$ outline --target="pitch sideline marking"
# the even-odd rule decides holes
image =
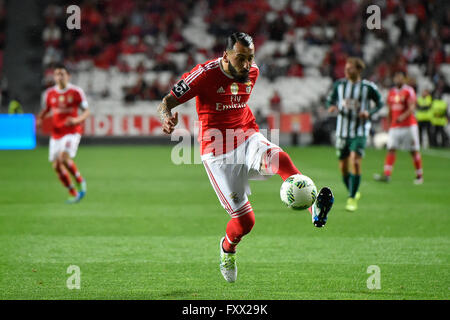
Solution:
[[[441,151],[433,150],[425,150],[421,152],[425,155],[427,155],[441,158],[450,159],[450,152]]]

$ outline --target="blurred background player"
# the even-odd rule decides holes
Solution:
[[[421,92],[423,93],[417,98],[417,103],[416,118],[418,123],[419,133],[419,141],[421,146],[424,147],[424,135],[426,132],[427,141],[429,146],[434,144],[432,141],[433,137],[432,132],[431,117],[432,119],[431,108],[433,100],[429,90],[426,89]]]
[[[396,150],[399,149],[410,151],[414,164],[416,175],[415,184],[423,184],[423,173],[421,156],[420,151],[419,133],[416,119],[414,115],[416,104],[416,95],[414,89],[405,83],[405,74],[400,71],[395,73],[394,78],[395,87],[390,90],[387,99],[387,103],[389,110],[388,121],[390,126],[387,146],[388,152],[385,161],[383,174],[374,174],[374,180],[385,182],[390,182],[391,175],[396,158]]]
[[[43,99],[43,110],[37,115],[36,124],[38,128],[42,125],[42,121],[50,111],[52,115],[52,131],[49,146],[49,160],[63,185],[68,189],[70,196],[66,203],[75,203],[81,200],[86,193],[86,182],[78,170],[73,158],[75,157],[81,137],[82,128],[81,125],[90,114],[84,92],[81,88],[69,83],[70,77],[69,73],[64,65],[56,65],[53,74],[55,86],[49,88],[44,92]],[[73,184],[69,173],[73,176],[76,182],[77,188]],[[83,111],[79,116],[78,113],[80,107]]]
[[[431,108],[432,139],[433,143],[433,146],[438,147],[447,147],[449,141],[448,136],[445,130],[445,128],[448,122],[447,109],[447,102],[439,97],[434,97]]]
[[[168,134],[172,133],[178,121],[178,113],[171,114],[172,109],[196,96],[196,107],[201,125],[200,141],[201,145],[201,157],[211,183],[222,205],[232,219],[227,224],[225,236],[220,241],[220,270],[226,281],[233,282],[237,279],[236,247],[243,237],[251,231],[255,222],[255,216],[248,198],[250,191],[248,180],[267,178],[276,173],[284,180],[295,174],[300,174],[288,154],[279,147],[269,141],[260,133],[254,117],[247,103],[259,74],[259,70],[254,60],[255,51],[252,37],[245,33],[233,33],[227,40],[227,45],[222,57],[196,66],[190,72],[185,73],[162,102],[158,108],[163,126],[163,131]],[[325,223],[334,199],[330,189],[324,186],[320,191],[316,202],[310,210],[315,227],[322,227]]]
[[[339,159],[339,167],[342,174],[344,184],[348,190],[349,194],[346,205],[346,210],[351,211],[357,210],[357,202],[360,197],[359,188],[361,180],[361,165],[367,140],[371,126],[371,116],[377,112],[382,108],[383,104],[381,96],[376,85],[372,82],[361,78],[361,74],[365,67],[363,60],[354,56],[347,59],[345,66],[345,78],[337,80],[334,84],[331,92],[327,98],[326,103],[329,113],[338,111],[336,130],[336,143],[337,155]],[[375,107],[372,107],[370,101],[375,101]]]

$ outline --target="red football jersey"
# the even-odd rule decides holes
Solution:
[[[73,126],[66,125],[67,118],[70,117],[74,118],[78,116],[78,108],[86,109],[88,105],[85,95],[82,89],[72,84],[68,84],[66,88],[62,90],[55,86],[49,88],[44,92],[43,101],[43,105],[46,110],[52,112],[52,137],[56,139],[60,138],[67,134],[80,133],[81,135],[82,129],[81,124]]]
[[[390,128],[399,127],[406,127],[411,126],[417,124],[416,117],[415,119],[414,113],[407,117],[403,122],[397,123],[397,118],[408,109],[408,104],[412,102],[415,103],[416,101],[416,96],[415,92],[413,88],[407,85],[403,85],[401,89],[396,88],[392,88],[389,92],[387,100],[387,104],[390,110],[391,118]]]
[[[199,141],[201,145],[201,155],[212,152],[216,155],[228,152],[232,150],[254,133],[259,131],[255,118],[247,103],[259,74],[259,70],[255,63],[252,64],[249,74],[249,80],[245,83],[238,82],[224,71],[220,62],[223,58],[218,58],[196,66],[190,72],[183,74],[178,83],[172,88],[171,93],[181,104],[196,96],[196,110],[201,124],[199,137]],[[217,140],[219,130],[223,140]],[[230,139],[234,134],[237,138]],[[227,134],[229,139],[227,147]]]

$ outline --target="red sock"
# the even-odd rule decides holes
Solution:
[[[65,170],[63,165],[57,165],[55,169],[58,175],[58,177],[62,183],[67,189],[68,187],[69,192],[72,196],[76,196],[77,194],[77,192],[73,185],[72,185],[70,177],[67,171]]]
[[[421,178],[423,174],[422,166],[422,162],[421,155],[419,152],[415,152],[412,156],[413,157],[413,161],[416,173],[417,178]]]
[[[393,168],[396,158],[396,153],[394,152],[388,152],[385,159],[384,170],[384,175],[386,176],[390,176],[392,172]]]
[[[69,159],[65,162],[65,165],[68,170],[74,176],[77,182],[80,183],[84,180],[83,179],[75,164],[73,160]]]
[[[295,174],[302,174],[295,166],[292,161],[290,157],[286,152],[282,151],[277,152],[273,154],[270,152],[274,149],[270,149],[267,153],[266,157],[267,161],[270,165],[270,170],[274,173],[279,174],[283,181],[284,181],[291,176]],[[312,216],[312,209],[311,206],[308,210]]]
[[[244,215],[236,218],[232,218],[227,225],[225,239],[222,244],[223,248],[226,252],[234,252],[237,245],[241,240],[243,236],[249,233],[252,229],[255,223],[255,216],[253,211],[252,211]]]
[[[266,158],[270,166],[270,170],[274,173],[280,175],[283,181],[284,181],[289,177],[295,174],[301,174],[299,170],[295,166],[292,161],[289,155],[285,152],[281,151],[273,153],[274,149],[270,149],[267,153]]]

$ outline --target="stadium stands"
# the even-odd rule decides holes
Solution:
[[[212,0],[195,1],[153,0],[149,2],[136,0],[90,0],[81,2],[82,30],[66,32],[65,27],[65,5],[49,5],[45,11],[46,26],[42,34],[46,49],[43,59],[44,68],[49,71],[53,63],[62,61],[72,69],[73,81],[85,89],[90,99],[96,101],[95,106],[107,105],[109,111],[122,109],[132,105],[134,110],[155,105],[171,87],[179,76],[197,64],[222,54],[224,36],[234,31],[243,30],[253,35],[257,52],[256,61],[260,68],[261,75],[251,99],[252,109],[260,109],[265,116],[269,113],[269,101],[275,90],[279,92],[284,112],[293,113],[311,110],[322,105],[333,81],[344,76],[343,67],[347,56],[361,56],[368,66],[364,76],[378,84],[384,94],[392,83],[392,74],[397,70],[408,71],[412,84],[419,92],[425,88],[436,89],[447,100],[450,96],[450,8],[441,9],[442,1],[395,1],[360,1],[352,0],[336,1],[324,0],[320,1],[304,0],[286,1],[264,0]],[[367,6],[374,3],[380,5],[383,13],[381,30],[369,30],[364,19]],[[50,73],[46,72],[44,82],[47,87],[51,80]]]

